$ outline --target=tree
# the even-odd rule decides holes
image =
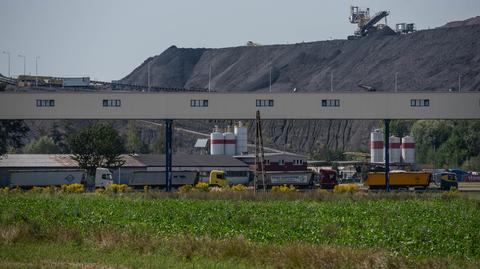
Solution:
[[[74,155],[72,159],[76,160],[81,168],[86,170],[89,176],[89,181],[94,178],[97,167],[117,168],[123,165],[125,161],[121,158],[121,154],[124,150],[123,142],[119,134],[111,125],[103,124],[95,124],[81,130],[80,132],[69,137],[69,144]],[[92,185],[91,180],[87,185]]]
[[[437,152],[442,144],[449,139],[449,137],[453,129],[453,125],[452,121],[442,120],[419,120],[413,124],[412,129],[412,133],[415,138],[416,142],[417,156],[417,161],[421,163],[432,163],[438,161],[438,154]]]
[[[57,146],[52,138],[47,136],[43,136],[38,139],[33,141],[26,146],[24,151],[27,153],[34,154],[55,154],[60,152],[59,148]]]
[[[392,120],[390,123],[390,128],[391,134],[401,138],[402,137],[409,135],[411,133],[411,129],[414,122],[415,121],[409,120]]]
[[[164,154],[165,152],[165,137],[164,126],[159,126],[157,130],[158,130],[158,135],[153,145],[153,152],[157,154]]]
[[[68,136],[74,132],[72,125],[72,122],[68,120],[64,120],[59,122],[55,121],[52,126],[50,130],[49,136],[51,137],[58,148],[60,153],[70,153],[71,151],[67,140]]]
[[[0,156],[6,154],[10,148],[17,149],[23,147],[23,139],[30,130],[25,124],[23,120],[0,120]]]
[[[149,149],[148,150],[148,145],[146,144],[139,138],[137,129],[134,121],[129,121],[127,127],[127,137],[126,148],[129,153],[148,153]]]

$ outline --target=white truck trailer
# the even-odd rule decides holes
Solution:
[[[50,169],[46,170],[9,170],[9,187],[20,187],[27,188],[35,186],[58,186],[68,184],[73,184],[75,183],[82,184],[86,183],[87,174],[85,170],[79,169]],[[109,184],[113,183],[112,174],[107,168],[97,168],[95,176],[95,187],[104,187]]]

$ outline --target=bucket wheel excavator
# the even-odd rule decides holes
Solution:
[[[374,26],[383,19],[385,19],[385,25],[387,24],[387,16],[391,13],[388,11],[381,11],[370,17],[370,9],[368,8],[365,10],[360,9],[358,6],[351,6],[350,11],[350,15],[349,19],[350,23],[358,25],[358,29],[354,32],[354,35],[348,37],[349,40],[360,38],[366,36],[373,30],[380,29],[383,25]]]

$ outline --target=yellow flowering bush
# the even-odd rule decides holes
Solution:
[[[106,186],[106,191],[114,193],[123,193],[130,192],[133,190],[126,184],[110,184]]]
[[[101,194],[105,193],[105,189],[103,188],[97,188],[96,190],[95,188],[95,193]]]
[[[241,184],[238,184],[233,186],[232,185],[231,190],[236,191],[244,191],[248,188],[246,186]]]
[[[191,191],[194,187],[192,185],[186,184],[188,185],[184,185],[179,188],[179,192],[183,193],[187,193]]]
[[[61,188],[62,192],[71,193],[81,193],[85,192],[85,188],[84,185],[76,183],[72,184],[66,184],[61,186]]]
[[[209,191],[209,184],[205,182],[200,182],[196,184],[195,187],[196,190],[207,192]]]
[[[284,185],[278,186],[274,186],[272,187],[272,191],[277,192],[295,192],[296,190],[296,189],[293,185],[287,186],[285,183]]]
[[[52,190],[53,189],[49,186],[44,187],[34,186],[31,190],[31,192],[36,193],[50,193]]]
[[[9,188],[7,187],[3,188],[0,188],[0,193],[8,193],[9,192]]]
[[[357,191],[359,190],[359,186],[356,184],[340,184],[335,186],[333,192],[336,193],[344,193],[348,192],[352,193]]]

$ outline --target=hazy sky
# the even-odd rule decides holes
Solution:
[[[35,74],[35,56],[39,56],[38,65],[40,74],[56,76],[84,76],[107,81],[124,77],[148,57],[159,54],[171,45],[182,47],[226,47],[243,45],[250,40],[263,44],[292,43],[330,39],[344,39],[357,28],[348,22],[349,8],[352,4],[371,8],[372,12],[388,9],[391,13],[387,21],[391,26],[399,22],[414,22],[421,29],[437,27],[453,20],[461,20],[480,15],[480,0],[359,0],[355,1],[335,0],[180,0],[171,1],[157,0],[116,1],[110,0],[0,0],[0,51],[9,51],[11,55],[11,71],[13,76],[23,73],[23,61],[17,54],[27,55],[27,73]],[[7,54],[0,54],[0,74],[8,74]]]

